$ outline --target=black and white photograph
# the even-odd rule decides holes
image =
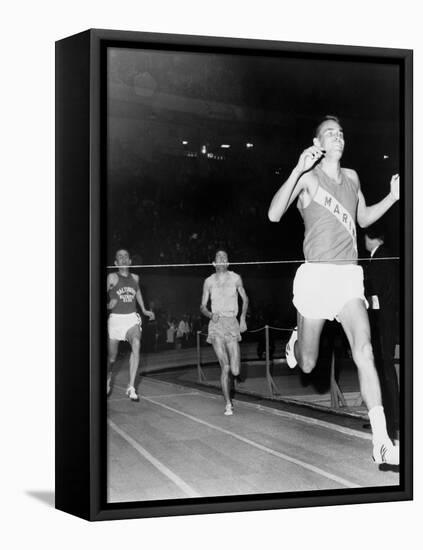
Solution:
[[[236,550],[360,548],[391,550],[418,546],[423,489],[419,466],[423,440],[421,317],[422,163],[423,36],[418,2],[307,0],[300,2],[170,1],[151,2],[98,0],[63,2],[21,0],[2,9],[2,215],[3,259],[1,516],[0,546],[11,550],[139,547],[161,550]],[[345,310],[352,292],[358,309]]]
[[[107,46],[106,94],[107,264],[105,272],[107,321],[103,346],[107,347],[107,504],[260,495],[312,495],[364,489],[400,489],[402,446],[404,424],[403,307],[404,180],[403,84],[400,66],[383,58],[300,54],[295,52],[247,51],[141,47]]]

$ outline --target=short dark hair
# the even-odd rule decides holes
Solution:
[[[115,253],[115,259],[116,259],[118,252],[123,251],[125,251],[128,255],[130,259],[131,257],[131,255],[128,249],[123,247],[121,247],[117,249]]]
[[[325,122],[329,121],[333,121],[337,123],[340,127],[341,125],[340,119],[337,116],[333,115],[325,115],[320,121],[315,130],[315,137],[318,137],[322,126]]]

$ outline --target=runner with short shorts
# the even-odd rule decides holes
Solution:
[[[109,273],[107,280],[107,289],[109,296],[108,308],[110,312],[108,322],[108,361],[107,394],[111,393],[112,379],[112,369],[117,357],[119,342],[127,340],[131,347],[131,353],[129,359],[129,383],[125,394],[133,401],[138,401],[138,396],[135,389],[135,380],[139,363],[141,340],[141,317],[137,312],[137,306],[139,306],[143,314],[147,316],[150,320],[154,320],[154,313],[145,308],[143,299],[139,285],[139,276],[130,272],[131,259],[128,250],[123,249],[116,251],[115,264],[118,268],[117,272]]]
[[[210,320],[208,327],[208,333],[207,342],[211,344],[217,339],[221,339],[227,342],[235,341],[239,343],[242,339],[241,336],[239,323],[236,317],[228,317],[220,316],[217,322]]]
[[[207,342],[212,344],[221,368],[221,382],[222,390],[226,404],[224,414],[228,416],[233,415],[233,406],[230,396],[230,376],[234,377],[239,379],[240,365],[240,352],[239,343],[241,339],[241,332],[247,331],[246,316],[248,305],[248,298],[243,287],[242,279],[238,274],[228,269],[228,256],[225,251],[221,250],[216,252],[214,265],[216,272],[204,280],[202,301],[200,308],[202,314],[209,318]],[[242,301],[242,309],[239,323],[237,319],[238,309],[238,295]],[[211,311],[207,308],[209,300],[211,304]]]
[[[366,308],[368,304],[365,299],[362,268],[356,265],[358,260],[356,220],[362,228],[374,224],[399,198],[399,175],[391,176],[390,192],[376,204],[367,207],[358,176],[354,170],[342,167],[341,162],[345,144],[343,129],[337,117],[326,116],[317,127],[312,145],[303,151],[291,173],[275,194],[269,207],[268,216],[271,221],[278,222],[295,199],[305,227],[303,250],[306,263],[300,266],[295,276],[293,288],[293,302],[297,310],[297,327],[292,333],[286,346],[286,364],[293,369],[298,364],[304,373],[309,373],[315,368],[319,354],[320,336],[326,320],[336,319],[341,323],[350,345],[353,359],[358,369],[361,394],[368,408],[373,438],[373,458],[378,463],[399,464],[399,450],[389,438],[386,428],[386,420],[381,398],[380,386],[374,362],[369,322]]]
[[[293,302],[298,312],[304,317],[314,319],[338,320],[337,316],[347,302],[357,298],[363,300],[368,305],[364,295],[363,272],[361,266],[349,264],[345,265],[311,263],[307,262],[298,268],[293,285]]]
[[[138,325],[139,330],[141,331],[142,320],[139,314],[135,312],[127,314],[117,314],[113,313],[109,315],[108,324],[108,330],[109,338],[121,341],[127,341],[127,334],[130,329]]]

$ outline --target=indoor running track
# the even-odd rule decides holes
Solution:
[[[381,470],[371,459],[371,440],[369,434],[312,418],[274,409],[249,402],[234,400],[234,416],[223,416],[224,404],[222,396],[143,377],[138,387],[140,402],[132,402],[125,396],[123,380],[116,380],[112,393],[108,400],[108,502],[121,502],[244,494],[304,491],[383,486],[398,486],[399,472]]]

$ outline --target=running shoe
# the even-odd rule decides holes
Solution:
[[[394,446],[391,441],[386,441],[388,442],[375,444],[373,448],[373,459],[376,464],[382,464],[399,465],[399,446]]]
[[[228,416],[233,415],[233,408],[232,404],[227,404],[225,408],[224,415]]]
[[[128,386],[127,390],[126,391],[126,395],[133,401],[139,401],[139,398],[133,386]]]
[[[294,350],[295,342],[297,341],[298,337],[298,331],[296,327],[292,332],[292,333],[288,342],[286,345],[285,351],[286,357],[286,361],[288,365],[291,369],[295,367],[297,365],[297,361],[295,357]]]

